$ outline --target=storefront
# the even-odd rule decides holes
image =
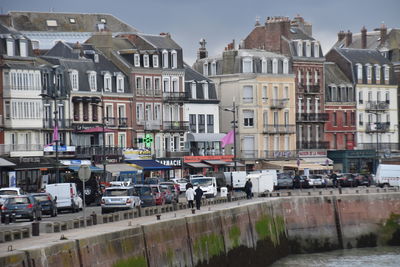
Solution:
[[[328,151],[328,158],[333,159],[333,170],[338,171],[345,173],[373,173],[374,169],[377,164],[376,154],[375,150],[337,150],[335,151]]]
[[[171,169],[169,170],[166,178],[172,179],[173,178],[182,178],[182,163],[183,159],[181,158],[157,158],[156,161],[161,164],[167,166],[171,167]]]
[[[232,167],[233,159],[233,155],[220,155],[216,156],[184,156],[184,176],[186,177],[192,174],[201,174],[205,175],[209,172],[218,172],[229,171]]]
[[[162,178],[166,178],[166,176],[171,168],[170,166],[166,166],[157,162],[158,161],[152,160],[129,160],[125,162],[130,166],[135,168],[140,171],[137,173],[141,174],[140,179],[141,180],[134,180],[134,183],[141,183],[145,182],[146,178],[157,177]],[[139,179],[139,176],[135,178]]]

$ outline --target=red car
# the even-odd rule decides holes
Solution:
[[[153,184],[151,185],[152,193],[155,197],[156,201],[156,205],[164,205],[166,201],[165,194],[162,190],[161,191],[160,185]]]

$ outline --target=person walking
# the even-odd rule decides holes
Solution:
[[[252,183],[250,179],[248,179],[245,184],[245,191],[247,199],[251,199],[252,195]]]
[[[188,203],[189,208],[194,208],[194,204],[193,203],[195,196],[195,192],[193,188],[192,187],[188,187],[185,194],[186,194],[186,196]]]
[[[330,177],[332,180],[334,188],[335,187],[337,187],[337,174],[334,172],[333,172]]]
[[[195,197],[196,206],[197,210],[200,210],[202,195],[203,197],[203,192],[201,188],[200,189],[200,185],[199,184],[196,190],[195,189],[195,194],[194,199]]]

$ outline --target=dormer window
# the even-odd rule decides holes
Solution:
[[[283,62],[283,74],[288,74],[289,72],[289,64],[288,59],[284,59]]]
[[[384,77],[386,85],[388,82],[389,84],[390,75],[390,71],[389,73],[390,67],[388,65],[384,65]]]
[[[298,41],[297,44],[297,53],[299,57],[302,57],[303,55],[303,46],[302,41]]]
[[[74,91],[78,91],[79,89],[79,74],[77,70],[74,70],[70,71],[71,88]]]
[[[311,45],[310,41],[307,41],[306,44],[306,57],[311,57]]]
[[[19,40],[20,56],[22,57],[26,57],[28,56],[27,45],[27,41],[23,39],[21,39]]]
[[[366,65],[367,71],[367,77],[368,83],[370,83],[372,78],[372,66],[368,64]]]
[[[192,99],[196,99],[197,97],[197,89],[196,84],[197,83],[193,82],[191,84],[191,97]]]
[[[168,52],[169,51],[165,50],[162,53],[162,61],[163,59],[162,65],[163,63],[163,68],[167,68],[169,67]]]
[[[107,72],[104,76],[104,91],[112,91],[111,75],[108,73]]]
[[[272,62],[272,72],[273,74],[277,74],[278,72],[278,61],[275,57]]]
[[[319,52],[320,46],[318,42],[315,42],[314,45],[314,57],[319,57]]]
[[[76,24],[76,19],[74,18],[69,18],[69,22],[72,24]]]
[[[145,68],[148,68],[149,66],[149,55],[145,54],[147,55],[143,55],[143,64]]]
[[[116,79],[117,83],[117,92],[124,92],[124,76],[120,74],[118,74]]]
[[[253,61],[251,57],[247,57],[243,58],[243,63],[242,61],[243,67],[242,65],[243,71],[243,73],[252,73],[253,71]]]
[[[7,39],[7,56],[13,56],[15,55],[14,48],[14,40],[12,39]]]
[[[360,81],[362,81],[363,77],[363,69],[362,65],[358,63],[357,65],[356,63],[357,69],[357,79]]]
[[[95,71],[91,71],[87,74],[89,74],[88,79],[89,77],[89,86],[91,91],[97,91],[97,84],[96,73]]]
[[[177,53],[175,50],[171,52],[171,53],[172,63],[171,61],[172,67],[173,69],[177,68]]]
[[[46,23],[48,27],[57,27],[58,25],[56,20],[52,19],[48,19],[47,21],[46,19]]]
[[[203,67],[203,75],[208,76],[209,75],[208,70],[208,62],[204,62]]]
[[[153,62],[153,68],[158,68],[159,66],[159,59],[158,55],[154,55],[152,56]]]
[[[217,66],[216,61],[213,61],[211,64],[211,75],[216,75],[217,73]]]
[[[134,66],[136,67],[140,67],[140,54],[134,54]]]
[[[267,62],[266,58],[262,58],[261,63],[261,72],[263,73],[267,73]]]
[[[380,65],[377,65],[376,63],[375,68],[375,78],[377,83],[379,83],[381,78],[381,69]]]
[[[208,84],[209,83],[205,82],[203,84],[203,91],[204,99],[209,99]]]

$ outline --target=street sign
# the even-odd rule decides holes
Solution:
[[[89,166],[87,165],[81,165],[78,171],[78,175],[81,181],[84,182],[88,181],[90,178],[91,174],[91,170]]]

